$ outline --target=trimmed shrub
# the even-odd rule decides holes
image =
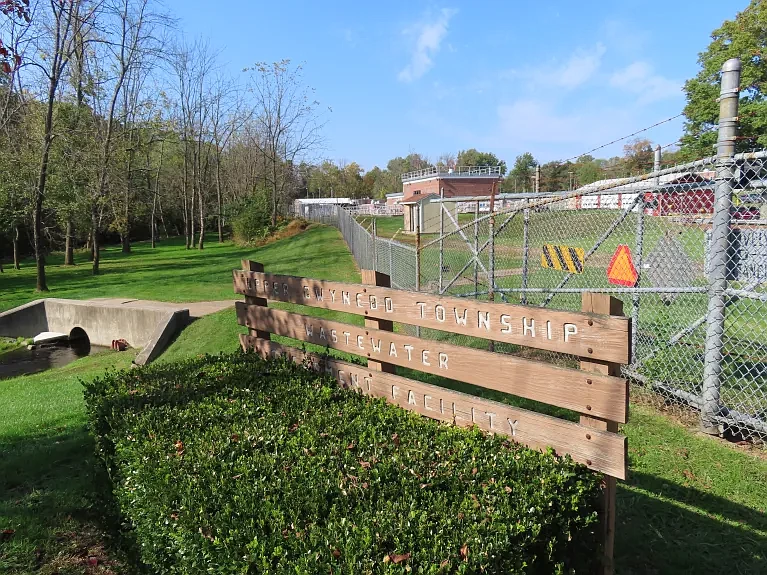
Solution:
[[[239,244],[246,245],[256,244],[264,240],[288,224],[288,220],[280,216],[275,226],[271,224],[271,208],[269,195],[267,191],[258,190],[233,208],[233,215],[231,220],[234,240]]]
[[[526,449],[501,437],[445,425],[338,386],[334,380],[284,360],[264,360],[254,354],[238,353],[111,373],[84,386],[91,429],[113,482],[112,487],[126,528],[132,530],[142,559],[153,573],[294,573],[298,574],[447,573],[566,573],[592,571],[598,553],[596,501],[600,491],[599,476],[565,458]]]

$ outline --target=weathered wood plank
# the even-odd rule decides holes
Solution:
[[[390,277],[374,270],[363,270],[361,272],[361,279],[364,284],[383,287],[390,287]],[[393,324],[391,320],[376,319],[365,317],[365,327],[379,330],[393,332]],[[368,367],[373,370],[394,373],[395,367],[393,364],[380,362],[373,359],[368,359]]]
[[[629,363],[630,334],[628,318],[578,312],[569,312],[435,295],[375,286],[368,286],[265,273],[249,272],[234,270],[233,275],[235,293],[335,310],[498,341],[619,363]]]
[[[264,272],[264,266],[260,263],[247,260],[241,260],[242,269],[249,272]],[[250,305],[267,307],[267,299],[265,298],[251,295],[245,295],[245,302]],[[250,334],[263,339],[270,339],[270,335],[268,331],[264,331],[259,329],[249,329]]]
[[[625,479],[625,442],[623,437],[617,434],[588,428],[575,423],[465,394],[391,374],[305,352],[270,341],[243,334],[240,336],[243,348],[252,349],[266,357],[286,354],[298,363],[307,362],[316,369],[329,372],[344,385],[356,388],[368,395],[385,398],[389,402],[431,418],[464,426],[475,425],[485,431],[507,435],[513,440],[534,449],[552,448],[560,455],[568,454],[576,461],[594,470]]]
[[[243,302],[236,303],[238,321],[242,326],[255,327],[277,334],[363,356],[382,362],[402,366],[561,407],[618,421],[624,421],[626,417],[625,399],[627,382],[619,378],[589,373],[503,354],[499,354],[380,330],[321,319],[269,308],[250,306]]]

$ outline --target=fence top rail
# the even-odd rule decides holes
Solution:
[[[482,301],[375,286],[337,282],[269,273],[233,270],[234,293],[271,300],[323,308],[453,333],[617,363],[629,363],[630,319],[623,317],[580,312],[552,310],[543,308]]]

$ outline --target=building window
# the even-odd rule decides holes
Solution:
[[[421,190],[415,190],[413,193],[413,195],[419,195],[421,194]]]

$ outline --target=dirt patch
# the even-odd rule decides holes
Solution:
[[[266,245],[275,241],[292,237],[304,231],[310,227],[310,222],[302,219],[296,219],[290,221],[287,226],[285,226],[269,237],[260,241],[255,245],[260,246]]]

